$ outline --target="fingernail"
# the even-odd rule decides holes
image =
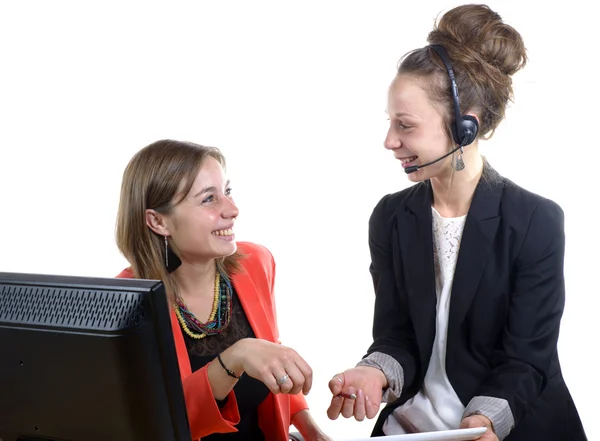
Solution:
[[[358,397],[363,397],[363,393],[361,389],[359,389],[357,393]]]

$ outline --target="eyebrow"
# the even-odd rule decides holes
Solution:
[[[209,192],[216,191],[216,187],[212,186],[208,187],[206,187],[194,195],[194,198]],[[230,180],[227,180],[225,187],[229,187],[230,183]]]
[[[395,117],[404,117],[402,116],[414,117],[414,115],[409,114],[405,112],[400,112],[395,114]]]

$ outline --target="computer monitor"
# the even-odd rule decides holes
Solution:
[[[160,281],[79,277],[52,275],[0,273],[0,441],[190,441],[191,438],[164,285]]]

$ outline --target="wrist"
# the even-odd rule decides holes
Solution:
[[[388,382],[386,377],[384,373],[380,368],[372,366],[357,366],[357,369],[360,369],[365,371],[365,372],[375,376],[379,381],[380,382],[382,391],[388,387]]]
[[[322,433],[320,429],[316,424],[311,415],[308,409],[303,409],[294,414],[291,419],[291,422],[302,435],[306,439],[313,439]]]
[[[237,342],[221,353],[221,359],[225,365],[226,370],[232,371],[235,376],[240,377],[245,371],[244,367],[245,347],[244,339]]]

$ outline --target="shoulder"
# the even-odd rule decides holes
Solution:
[[[528,190],[516,184],[509,179],[503,178],[502,214],[507,217],[512,219],[514,223],[521,223],[525,227],[529,228],[538,226],[545,229],[562,229],[564,225],[564,212],[560,205],[553,200]]]
[[[241,256],[240,263],[244,268],[260,266],[271,266],[275,262],[272,254],[268,248],[259,244],[251,242],[237,242],[238,252]]]
[[[423,181],[397,192],[388,194],[382,197],[376,205],[372,212],[370,219],[370,223],[380,225],[385,224],[394,217],[395,213],[406,205],[406,203],[412,199],[419,198],[425,198],[429,193],[430,185],[428,181]]]
[[[119,273],[116,277],[117,278],[135,278],[133,271],[131,267],[128,267]]]
[[[252,277],[258,277],[265,276],[270,279],[274,278],[275,262],[272,254],[268,248],[259,244],[251,242],[237,242],[238,254],[240,255],[239,262],[240,266]]]
[[[504,230],[510,233],[513,238],[512,242],[520,263],[526,265],[541,261],[549,256],[553,256],[557,259],[557,265],[561,265],[565,247],[564,212],[558,203],[550,199],[526,189],[503,177],[502,183],[503,187],[500,213]]]

